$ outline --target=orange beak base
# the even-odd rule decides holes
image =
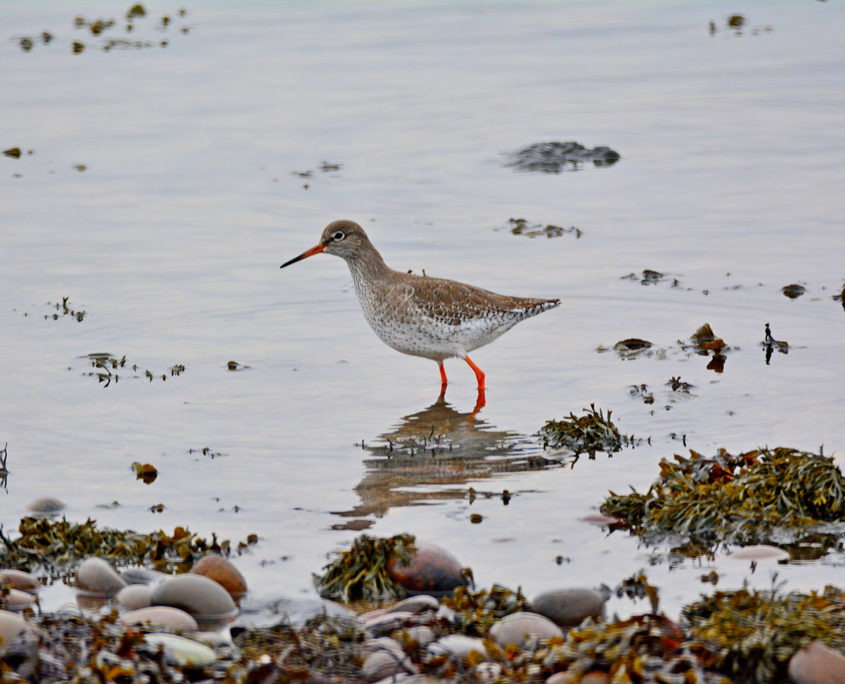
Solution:
[[[304,259],[324,251],[325,247],[323,244],[319,244],[314,247],[308,250],[296,257],[286,262],[279,267],[283,268]]]

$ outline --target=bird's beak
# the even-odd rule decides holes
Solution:
[[[314,247],[308,250],[296,257],[286,262],[279,267],[283,268],[304,259],[324,251],[326,245],[319,244]]]

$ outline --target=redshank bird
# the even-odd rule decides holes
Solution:
[[[455,281],[400,272],[389,268],[360,225],[350,220],[337,220],[326,226],[317,245],[283,264],[281,268],[322,252],[342,257],[350,269],[355,290],[367,321],[382,341],[402,353],[432,359],[438,363],[443,390],[447,383],[443,360],[454,357],[464,359],[475,372],[480,393],[485,387],[485,374],[469,357],[468,353],[493,341],[519,322],[559,305],[560,299],[542,299],[505,296]]]

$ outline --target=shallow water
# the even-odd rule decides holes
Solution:
[[[598,508],[608,490],[647,489],[661,459],[691,448],[705,454],[781,445],[835,453],[845,449],[841,363],[845,313],[832,296],[842,289],[845,199],[841,191],[845,58],[839,46],[845,7],[839,4],[786,2],[752,7],[740,35],[725,27],[731,3],[373,3],[194,3],[165,29],[156,26],[169,7],[149,5],[131,37],[155,43],[151,48],[101,50],[104,38],[126,38],[122,20],[100,39],[73,27],[73,16],[119,18],[114,3],[92,2],[74,11],[61,2],[3,3],[3,148],[21,146],[22,158],[0,157],[0,318],[3,327],[0,444],[8,443],[8,481],[0,495],[3,527],[12,530],[32,499],[50,494],[68,502],[67,517],[142,531],[179,525],[237,540],[257,532],[261,545],[236,561],[251,584],[253,605],[283,597],[314,597],[310,574],[357,534],[350,521],[382,537],[404,531],[436,541],[473,569],[478,585],[521,585],[529,596],[548,587],[614,585],[644,567],[670,614],[708,588],[698,577],[715,567],[722,588],[770,583],[773,568],[795,589],[837,582],[842,556],[756,569],[724,558],[676,565],[632,538],[578,521]],[[315,243],[324,224],[338,217],[359,220],[392,267],[459,279],[507,294],[562,297],[562,307],[523,323],[472,358],[488,373],[487,405],[474,417],[475,378],[462,361],[449,361],[446,406],[436,405],[440,381],[434,363],[394,353],[372,334],[359,311],[345,264],[323,255],[281,271],[277,266]],[[567,466],[525,470],[518,459],[543,454],[533,434],[548,420],[592,404],[610,411],[622,432],[651,439],[651,444]],[[488,466],[378,470],[386,437],[429,422],[470,455],[494,451]],[[519,173],[505,166],[505,153],[551,139],[610,146],[623,156],[616,165],[554,174]],[[677,344],[706,322],[733,348],[720,375],[706,369],[707,359],[679,352]],[[127,371],[106,388],[90,375],[88,353],[127,356]],[[667,354],[627,360],[596,348],[629,337],[648,338]],[[512,235],[507,224],[514,217],[583,231],[550,239]],[[765,323],[792,347],[766,365],[761,343]],[[132,461],[154,463],[160,477],[149,487],[133,477]],[[13,39],[47,29],[55,38],[24,53]],[[648,287],[621,277],[649,267],[670,279]],[[689,397],[676,397],[665,384],[674,375],[696,386]],[[630,385],[645,383],[656,395],[651,407],[630,394]],[[63,296],[85,318],[50,317]],[[780,289],[793,282],[806,284],[807,294],[791,301]],[[73,39],[87,43],[82,54],[70,54]],[[67,598],[58,587],[45,604]],[[229,359],[250,367],[227,371]]]

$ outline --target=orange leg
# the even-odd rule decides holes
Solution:
[[[441,383],[444,387],[446,385],[448,381],[445,373],[445,369],[442,361],[439,361],[438,363],[440,374],[441,379]]]
[[[468,357],[464,357],[464,359],[473,370],[475,372],[478,383],[478,390],[485,390],[485,375],[481,369]]]

